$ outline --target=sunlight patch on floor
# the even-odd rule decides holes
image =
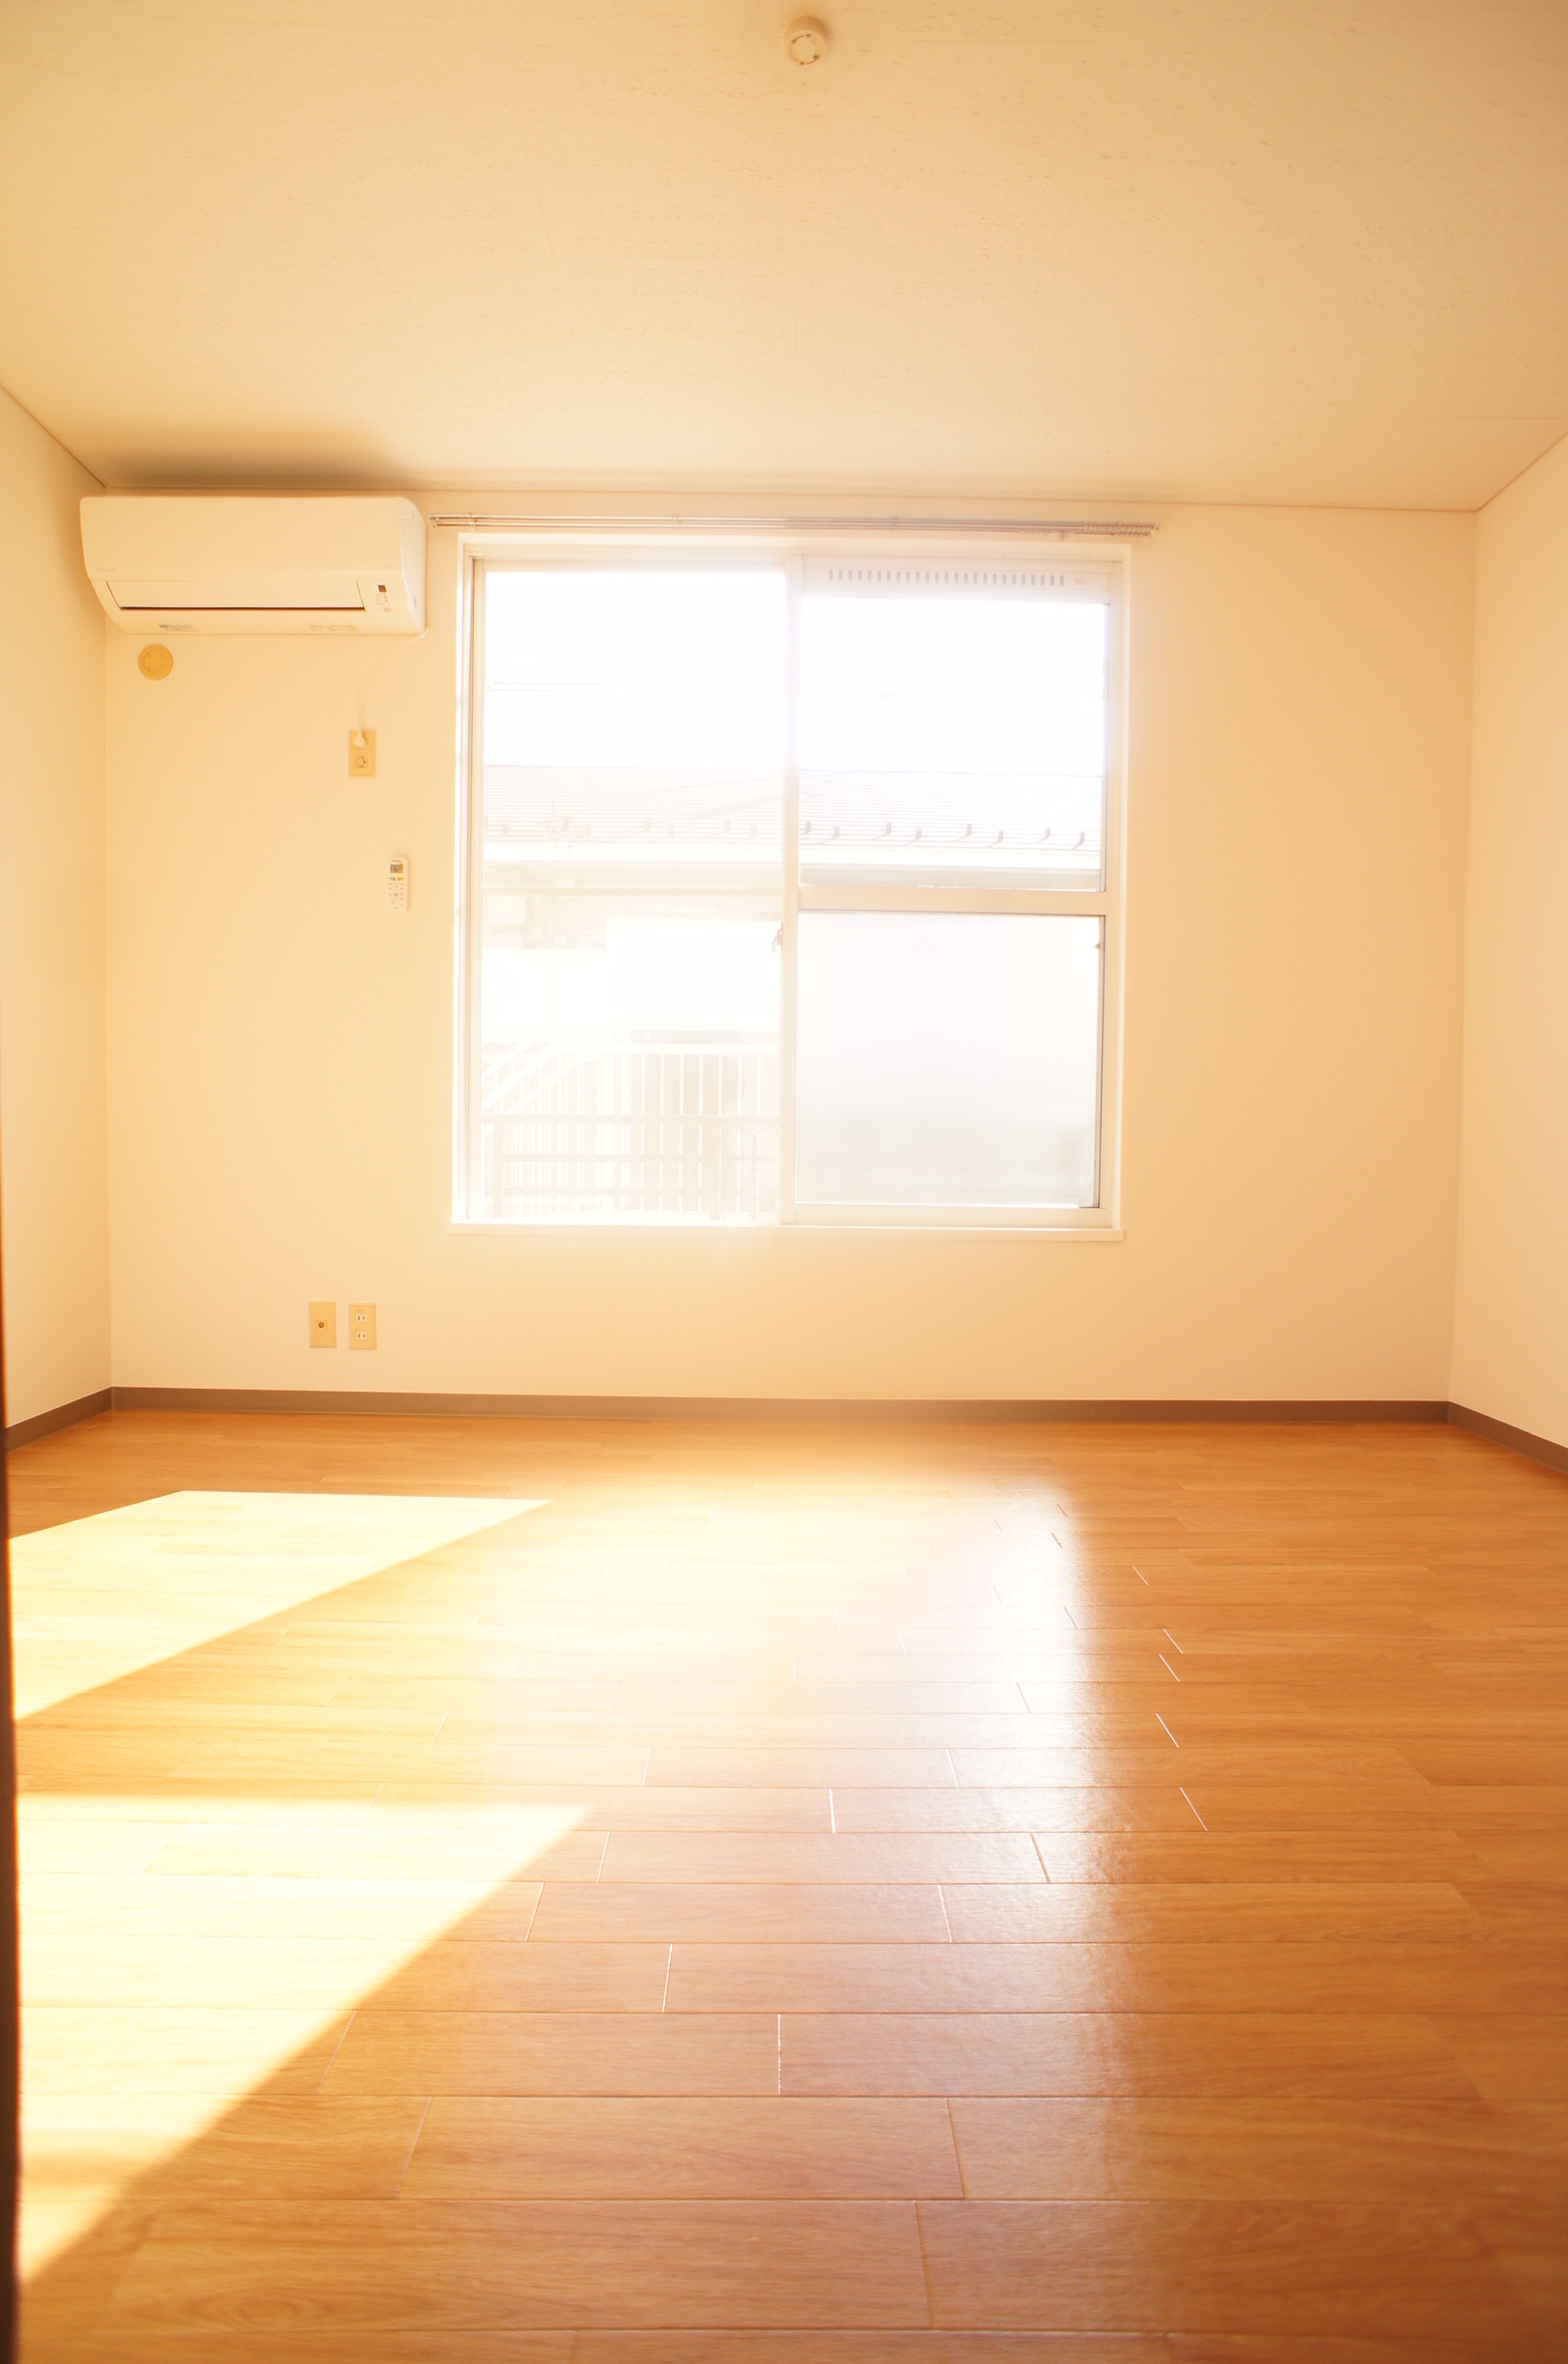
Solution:
[[[354,2005],[545,1852],[580,1817],[557,1808],[388,1806],[348,1824],[326,1811],[273,1802],[266,1822],[220,1826],[237,1868],[255,1850],[266,1870],[159,1872],[155,1862],[190,1838],[189,1825],[168,1821],[166,1800],[22,1798],[23,2147],[22,2271],[31,2275],[104,2216],[135,2178],[199,2137],[264,2081],[283,2075],[289,2091],[314,2092]],[[518,1897],[519,1934],[535,1891],[527,1883]]]
[[[381,1800],[379,1781],[313,1779],[307,1737],[298,1780],[247,1770],[241,1746],[204,1786],[199,1771],[170,1782],[163,1761],[187,1711],[243,1737],[283,1636],[239,1630],[387,1570],[407,1566],[417,1588],[434,1592],[443,1571],[411,1563],[539,1506],[520,1499],[181,1493],[29,1535],[14,1545],[19,1713],[64,1715],[71,1786],[25,1787],[19,1800],[22,1917],[24,2157],[20,2257],[29,2276],[100,2222],[140,2177],[200,2138],[261,2086],[306,2097],[316,2090],[356,2005],[497,1891],[522,1931],[537,1893],[527,1870],[582,1817],[571,1806]],[[141,1719],[133,1685],[96,1707],[88,1693],[156,1668]],[[339,1646],[352,1652],[352,1623],[336,1626]],[[407,1637],[417,1673],[420,1635]]]
[[[17,1718],[142,1670],[335,1590],[539,1508],[538,1501],[518,1499],[186,1491],[160,1497],[16,1537],[11,1547]]]

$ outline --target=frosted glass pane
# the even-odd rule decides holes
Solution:
[[[802,913],[798,930],[796,1196],[803,1205],[997,1207],[1087,1206],[1095,1203],[1101,991],[1101,922],[1095,917]]]
[[[808,590],[801,603],[801,875],[925,878],[1096,888],[1103,883],[1109,610],[1105,602],[1017,597],[866,596]]]

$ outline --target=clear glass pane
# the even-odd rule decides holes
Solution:
[[[751,1221],[776,1212],[779,963],[776,908],[743,895],[699,897],[522,891],[488,893],[482,965],[483,1027],[479,1133],[479,1214],[488,1220],[609,1219]]]
[[[785,584],[779,570],[668,568],[489,569],[486,579],[486,676],[478,1212],[489,1219],[748,1220],[776,1211],[779,866],[784,746]]]
[[[491,569],[487,572],[485,612],[485,858],[592,885],[658,868],[668,876],[730,875],[776,863],[780,835],[784,746],[785,583],[777,569]]]
[[[801,875],[1095,888],[1103,885],[1109,608],[1105,600],[1055,598],[1021,590],[941,596],[907,590],[868,595],[808,581],[801,605]]]
[[[1096,1203],[1102,923],[1095,917],[897,914],[809,913],[799,916],[796,1195],[802,1206],[1088,1207]]]

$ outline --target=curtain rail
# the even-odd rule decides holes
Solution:
[[[798,532],[959,534],[1044,535],[1096,539],[1147,538],[1160,529],[1151,521],[1042,519],[970,519],[912,517],[828,517],[796,516],[751,518],[659,515],[617,516],[517,515],[464,512],[430,514],[429,521],[434,527],[487,531],[532,529],[722,533]]]

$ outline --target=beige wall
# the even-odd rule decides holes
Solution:
[[[104,774],[103,620],[82,569],[76,503],[97,482],[13,402],[0,393],[0,1189],[3,1193],[7,1419],[14,1423],[105,1387],[109,1380],[104,969]]]
[[[1562,442],[1487,507],[1478,519],[1473,743],[1464,1031],[1464,1111],[1452,1393],[1454,1401],[1568,1446],[1568,442]]]
[[[456,541],[433,535],[433,630],[375,662],[367,717],[379,733],[380,779],[350,786],[345,748],[365,645],[213,638],[181,644],[169,683],[139,678],[133,638],[109,633],[111,1090],[116,1382],[127,1385],[826,1396],[1440,1398],[1447,1393],[1458,1124],[1460,972],[1473,521],[1456,515],[1174,508],[1134,564],[1123,1243],[756,1232],[464,1231],[451,1227]],[[379,1304],[378,1353],[310,1352],[305,1307],[313,1296]],[[402,922],[384,909],[383,865],[392,851],[412,857],[412,913]]]

